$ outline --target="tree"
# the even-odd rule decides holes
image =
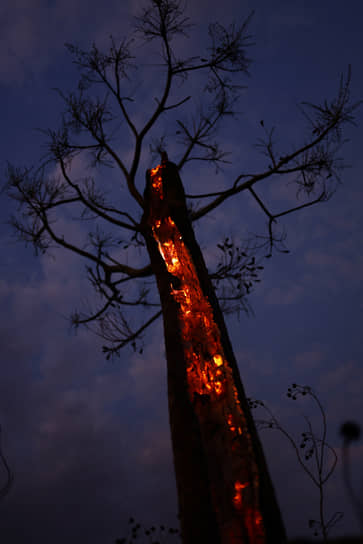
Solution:
[[[309,125],[309,135],[297,148],[285,153],[277,152],[273,131],[260,122],[264,136],[258,143],[267,160],[260,171],[253,173],[240,172],[231,182],[229,189],[186,195],[179,175],[185,165],[194,161],[215,165],[216,169],[228,165],[227,154],[216,139],[216,131],[225,120],[234,115],[241,86],[239,77],[246,74],[250,63],[245,53],[252,40],[247,33],[251,15],[239,26],[233,24],[226,29],[218,23],[209,27],[210,45],[204,56],[179,56],[174,46],[176,38],[185,37],[190,24],[180,0],[150,0],[136,20],[132,39],[117,41],[111,36],[109,51],[103,52],[94,44],[89,52],[73,45],[67,46],[81,72],[78,87],[74,92],[57,91],[66,106],[60,127],[44,131],[47,137],[47,154],[38,167],[20,168],[8,165],[7,193],[19,203],[21,212],[11,220],[21,239],[33,244],[36,251],[45,252],[54,245],[76,253],[89,261],[88,276],[100,300],[100,305],[88,314],[75,312],[72,318],[74,325],[97,326],[97,331],[108,343],[102,348],[108,359],[128,344],[141,351],[139,340],[146,329],[162,315],[167,359],[169,411],[183,540],[188,543],[205,542],[284,542],[285,533],[266,463],[244,391],[219,302],[225,303],[228,311],[248,310],[247,297],[261,269],[257,256],[261,249],[270,256],[274,248],[284,252],[283,237],[275,233],[277,218],[331,198],[341,166],[337,153],[342,142],[342,127],[353,120],[352,113],[358,104],[352,104],[349,97],[350,74],[341,79],[337,97],[320,105],[304,104],[303,111]],[[214,272],[208,271],[191,226],[229,199],[244,191],[248,191],[268,217],[268,235],[242,249],[226,237],[220,245],[221,261]],[[161,93],[144,123],[136,122],[132,94],[127,92],[131,71],[135,66],[131,50],[140,42],[149,47],[158,42],[164,72]],[[292,174],[296,175],[297,197],[304,194],[305,202],[276,214],[271,213],[256,191],[255,185],[265,179]],[[57,214],[70,209],[81,220],[93,220],[95,224],[87,245],[79,245],[64,236],[56,224]],[[105,192],[106,171],[111,167],[117,168],[127,187],[130,202],[120,209]],[[181,151],[174,162],[169,161],[166,151],[170,144],[157,126],[166,116],[175,123]],[[183,113],[193,96],[185,91],[191,79],[205,76],[203,103],[189,119]],[[146,186],[143,194],[139,179],[140,162],[149,138],[149,155],[161,154],[161,164],[146,172]],[[119,259],[124,250],[134,247],[147,250],[149,261],[139,268]],[[132,328],[124,309],[141,306],[154,311],[136,329]],[[79,157],[88,157],[98,177],[78,177],[75,166]],[[124,134],[134,142],[130,165],[117,148]],[[144,280],[153,276],[156,280],[161,306],[154,302],[153,291]],[[194,198],[206,203],[193,206]],[[100,224],[110,229],[105,233]]]

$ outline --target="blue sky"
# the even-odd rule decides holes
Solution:
[[[85,277],[84,264],[77,256],[57,250],[36,258],[31,248],[15,242],[6,221],[16,207],[2,194],[0,240],[2,255],[0,266],[1,338],[0,422],[3,430],[2,445],[15,476],[14,488],[0,506],[0,534],[6,544],[21,544],[28,541],[106,544],[125,534],[130,514],[145,523],[176,523],[176,498],[168,423],[165,362],[161,322],[154,325],[146,335],[143,355],[124,349],[119,360],[106,362],[101,352],[101,340],[86,330],[73,334],[65,317],[93,295]],[[331,200],[283,218],[290,254],[276,254],[264,263],[262,281],[249,298],[256,316],[227,317],[227,324],[248,396],[265,400],[293,435],[305,430],[303,414],[309,414],[319,430],[318,415],[305,400],[293,403],[284,395],[291,382],[310,385],[318,394],[328,414],[329,442],[340,455],[339,424],[350,418],[363,425],[362,412],[363,358],[361,336],[363,304],[362,213],[362,109],[357,112],[358,127],[346,127],[347,142],[340,154],[351,167],[342,173],[342,183]],[[181,175],[189,193],[227,187],[236,171],[260,171],[267,163],[254,146],[261,133],[260,120],[275,127],[279,148],[289,150],[303,140],[306,126],[295,105],[302,101],[318,102],[336,95],[340,74],[352,65],[352,100],[363,98],[361,3],[353,0],[345,11],[340,2],[234,1],[214,2],[202,0],[189,4],[187,11],[195,25],[189,40],[176,42],[183,52],[202,54],[208,23],[242,21],[255,8],[250,28],[255,44],[249,51],[252,62],[240,104],[241,117],[221,130],[222,143],[231,153],[232,165],[219,175],[202,164],[187,166]],[[70,41],[87,49],[93,41],[104,47],[111,32],[117,39],[129,33],[131,18],[141,6],[140,0],[116,2],[23,0],[15,2],[4,0],[0,7],[1,184],[7,160],[17,165],[36,164],[44,150],[44,138],[35,128],[57,127],[63,105],[52,88],[72,89],[78,75],[63,44]],[[310,535],[306,521],[317,516],[317,491],[300,469],[290,447],[278,433],[265,431],[262,439],[289,536]],[[265,233],[265,218],[255,202],[243,193],[202,220],[195,230],[208,264],[213,265],[217,253],[214,245],[226,235],[242,240],[250,232]],[[160,76],[150,49],[136,50],[141,64],[134,81],[138,99],[132,112],[136,122],[141,124],[154,100]],[[340,462],[326,489],[328,516],[339,510],[345,515],[331,536],[359,532],[342,481]],[[277,179],[255,188],[275,214],[296,202],[291,179]],[[66,214],[59,222],[61,232],[79,242],[84,239],[87,225],[74,223]],[[356,489],[362,489],[363,445],[357,441],[351,452]],[[126,200],[126,193],[113,172],[104,182],[117,202]],[[145,146],[138,182],[143,191],[144,171],[153,164]],[[126,162],[130,157],[131,142],[125,137],[118,150]],[[169,158],[176,160],[178,152],[170,127]],[[81,175],[87,165],[79,159],[74,168]],[[140,265],[147,258],[137,255],[132,256]],[[196,102],[204,99],[195,86]]]

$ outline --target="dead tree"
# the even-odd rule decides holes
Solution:
[[[285,541],[284,528],[262,450],[245,395],[220,306],[231,311],[248,310],[247,298],[262,266],[256,256],[261,249],[270,256],[274,248],[284,251],[275,230],[276,219],[331,198],[342,166],[336,154],[342,142],[342,127],[353,120],[352,113],[358,104],[352,104],[349,97],[350,69],[345,80],[342,76],[336,97],[319,105],[304,104],[303,110],[309,125],[309,133],[299,146],[285,153],[277,152],[273,129],[269,130],[260,121],[263,137],[258,143],[265,156],[258,171],[247,173],[242,171],[230,181],[229,188],[214,192],[199,186],[196,194],[186,195],[179,174],[186,164],[195,161],[228,167],[227,154],[215,138],[220,124],[234,113],[240,88],[239,77],[247,73],[249,62],[245,51],[252,41],[246,31],[250,17],[242,24],[224,28],[218,23],[208,27],[211,43],[204,56],[180,57],[172,46],[172,38],[185,36],[190,24],[180,0],[150,0],[136,21],[134,38],[117,42],[112,36],[109,50],[103,53],[94,44],[89,52],[67,45],[81,73],[77,91],[65,93],[59,90],[65,109],[60,129],[47,129],[48,153],[38,168],[19,168],[9,165],[7,187],[9,195],[20,203],[20,211],[11,221],[21,239],[33,244],[36,251],[45,252],[54,245],[72,251],[88,260],[88,276],[99,298],[99,305],[87,313],[75,312],[72,317],[74,325],[97,326],[96,330],[108,343],[102,348],[108,359],[128,344],[141,351],[140,337],[151,324],[163,315],[168,374],[168,391],[170,420],[183,542],[188,543],[276,543]],[[215,271],[208,271],[191,225],[243,191],[248,192],[268,218],[267,236],[242,249],[226,238],[218,245],[223,256]],[[136,36],[145,44],[159,43],[164,74],[163,87],[146,121],[140,127],[136,121],[132,95],[126,93],[134,58],[130,52]],[[298,195],[304,194],[304,202],[273,215],[258,194],[258,182],[294,174]],[[57,215],[70,207],[80,220],[93,219],[96,227],[89,235],[88,244],[78,245],[57,229]],[[179,95],[195,74],[205,74],[204,96],[210,100],[188,120],[183,114],[193,101],[190,94]],[[120,210],[116,186],[111,198],[105,193],[104,182],[109,167],[117,168],[126,185],[130,199],[130,204]],[[157,122],[167,115],[176,124],[180,153],[172,163],[167,156],[168,139],[160,135]],[[145,192],[139,174],[141,157],[151,133],[158,139],[151,142],[149,153],[162,155],[161,163],[147,172]],[[122,261],[122,253],[131,246],[146,250],[147,261],[141,266],[132,266]],[[77,178],[72,167],[77,157],[89,156],[97,176]],[[124,309],[141,306],[149,311],[158,306],[140,325],[133,327]],[[132,158],[129,164],[117,150],[124,132],[134,140]],[[153,276],[156,280],[160,302],[154,300],[155,292],[148,282]],[[191,205],[195,198],[206,204]],[[108,226],[106,233],[99,224]]]

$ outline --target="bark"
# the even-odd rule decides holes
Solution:
[[[223,317],[201,252],[188,217],[183,187],[175,164],[165,160],[158,167],[148,172],[145,193],[145,210],[142,222],[143,232],[156,278],[162,306],[167,365],[169,413],[182,535],[184,544],[265,544],[278,544],[286,541],[284,527],[262,449],[248,405]]]

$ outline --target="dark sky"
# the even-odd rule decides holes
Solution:
[[[93,301],[85,276],[84,264],[76,255],[56,250],[36,259],[31,248],[15,242],[5,221],[16,207],[1,195],[0,343],[1,347],[0,414],[3,448],[15,475],[14,487],[0,506],[0,540],[6,544],[49,543],[111,544],[116,537],[125,535],[130,514],[142,522],[176,524],[177,508],[167,413],[166,372],[161,322],[153,326],[145,337],[144,354],[135,354],[126,348],[119,359],[106,362],[101,352],[101,340],[85,329],[73,335],[66,317],[87,299]],[[305,430],[304,415],[310,415],[317,432],[322,428],[317,410],[305,399],[293,403],[286,398],[287,387],[293,382],[309,385],[318,393],[327,413],[329,443],[340,453],[339,425],[348,418],[362,424],[362,368],[363,261],[362,256],[362,108],[357,114],[358,128],[347,126],[347,142],[340,154],[351,167],[342,173],[342,183],[331,200],[284,218],[290,255],[276,254],[265,262],[261,282],[249,299],[256,315],[226,318],[247,395],[264,400],[295,437]],[[220,132],[225,146],[232,154],[233,165],[217,175],[202,164],[189,166],[181,173],[188,191],[197,192],[227,187],[236,171],[261,171],[267,163],[254,146],[261,133],[260,120],[275,128],[279,149],[288,151],[303,141],[306,134],[304,121],[296,106],[301,101],[317,102],[336,95],[340,74],[352,65],[352,100],[363,98],[362,50],[362,2],[271,1],[197,0],[186,9],[195,24],[189,40],[177,42],[180,53],[203,54],[207,25],[216,20],[224,24],[242,20],[255,8],[250,28],[255,38],[248,54],[253,60],[239,107],[240,118]],[[131,19],[141,6],[140,0],[99,2],[80,0],[2,0],[0,8],[0,46],[1,168],[2,182],[7,159],[18,165],[36,164],[44,150],[44,137],[34,128],[56,127],[63,107],[52,87],[73,88],[77,74],[63,43],[74,42],[87,49],[93,41],[106,46],[110,32],[118,39],[130,32]],[[275,431],[264,431],[262,438],[289,536],[309,535],[308,520],[318,516],[318,491],[300,468],[287,441]],[[208,263],[212,265],[218,255],[215,246],[226,234],[242,240],[250,232],[265,233],[266,221],[259,207],[246,194],[242,194],[204,219],[196,230]],[[150,49],[135,49],[140,63],[133,85],[139,99],[131,113],[140,127],[155,99],[160,73]],[[326,485],[326,515],[343,510],[344,517],[331,536],[359,532],[342,482],[341,463]],[[273,179],[257,190],[274,213],[297,204],[294,189],[290,179]],[[58,231],[78,242],[83,240],[89,224],[74,222],[70,213],[59,218]],[[356,489],[361,488],[363,473],[363,444],[357,441],[351,452]],[[117,202],[126,202],[126,192],[113,170],[101,180]],[[139,190],[143,189],[145,168],[153,165],[146,145],[138,178]],[[125,135],[118,149],[125,162],[131,161],[132,143]],[[176,160],[180,152],[171,137],[168,149],[170,160]],[[88,161],[77,159],[74,172],[83,175]],[[130,255],[129,264],[146,264],[146,256]],[[196,100],[204,101],[195,85]],[[0,467],[0,484],[6,472]]]

